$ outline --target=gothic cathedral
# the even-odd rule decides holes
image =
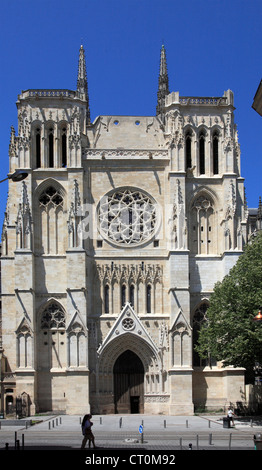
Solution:
[[[205,321],[211,293],[216,282],[223,279],[240,255],[247,238],[247,213],[244,194],[244,181],[240,173],[240,150],[235,122],[233,92],[227,89],[221,97],[200,97],[182,96],[169,90],[165,46],[161,50],[156,116],[127,116],[99,115],[91,122],[84,47],[79,50],[77,89],[30,89],[17,96],[18,132],[12,128],[9,153],[11,175],[17,168],[28,172],[27,178],[19,182],[10,181],[2,237],[2,336],[3,360],[2,401],[6,411],[9,404],[25,394],[29,397],[30,413],[53,411],[70,414],[87,413],[138,413],[190,415],[199,407],[217,409],[243,399],[244,369],[223,366],[212,358],[208,361],[201,360],[194,348],[200,327]]]

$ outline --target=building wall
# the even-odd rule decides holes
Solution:
[[[68,413],[108,413],[116,412],[119,404],[115,403],[114,364],[127,349],[139,356],[144,372],[144,382],[137,390],[145,390],[139,398],[140,413],[192,414],[195,406],[206,405],[212,408],[240,400],[244,374],[242,370],[227,371],[218,364],[213,368],[195,366],[193,359],[194,316],[198,307],[207,303],[215,283],[224,277],[240,255],[246,238],[246,219],[243,182],[240,172],[240,153],[234,117],[233,94],[229,89],[221,98],[180,97],[178,92],[166,95],[164,122],[157,116],[98,116],[92,124],[86,118],[87,97],[85,93],[69,91],[27,90],[18,97],[18,135],[11,131],[10,152],[10,172],[22,167],[28,171],[27,179],[18,183],[10,182],[3,233],[2,275],[3,347],[7,365],[3,382],[6,388],[12,385],[15,397],[28,392],[31,402],[31,411],[64,410]]]

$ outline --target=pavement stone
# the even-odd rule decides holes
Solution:
[[[138,414],[140,415],[96,415],[92,418],[97,450],[87,448],[79,453],[73,452],[74,459],[83,464],[94,455],[98,458],[122,455],[122,461],[131,465],[141,464],[139,455],[154,455],[154,464],[160,464],[161,455],[176,455],[176,464],[180,461],[200,459],[208,455],[215,456],[216,461],[222,459],[223,451],[234,450],[255,451],[253,435],[262,432],[262,418],[242,418],[235,420],[235,427],[229,429],[223,428],[223,416],[206,415],[202,416],[155,416]],[[36,417],[29,417],[28,422],[37,423],[30,426],[24,421],[11,423],[1,420],[0,439],[0,450],[7,451],[1,454],[1,458],[24,460],[29,454],[25,452],[11,452],[28,450],[37,452],[44,460],[51,450],[70,451],[80,450],[82,440],[81,427],[81,416],[61,415],[45,415]],[[66,462],[72,453],[62,452],[59,458]],[[232,459],[237,454],[226,452],[226,460]],[[180,453],[181,450],[204,451],[199,453],[193,452]],[[252,462],[257,459],[259,454],[252,452]],[[143,425],[143,435],[139,431],[139,427]],[[130,464],[129,460],[130,456],[135,456]],[[148,463],[152,463],[149,459]]]

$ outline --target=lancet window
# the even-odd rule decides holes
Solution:
[[[33,164],[35,168],[47,167],[48,168],[60,167],[64,168],[67,167],[68,161],[68,128],[66,122],[60,122],[57,127],[54,122],[47,123],[44,130],[44,135],[42,132],[42,124],[39,120],[33,123],[32,132],[33,137],[32,142],[32,146]]]
[[[218,150],[219,140],[219,136],[217,131],[216,130],[213,134],[212,142],[213,152],[213,174],[216,175],[219,173],[219,154]]]
[[[115,314],[120,312],[128,301],[137,313],[149,313],[153,314],[162,312],[163,307],[162,292],[162,268],[158,265],[145,265],[143,261],[140,265],[118,265],[113,262],[111,266],[107,265],[97,265],[103,309],[103,313]]]
[[[67,131],[66,127],[64,127],[62,128],[61,137],[61,157],[62,167],[66,167],[67,165]]]
[[[48,131],[48,167],[52,168],[53,166],[54,168],[54,130],[51,126]]]
[[[199,135],[199,174],[201,175],[205,174],[205,135],[204,131],[201,131]]]
[[[28,327],[24,321],[20,326],[17,332],[17,367],[22,368],[33,367],[33,340],[32,333],[29,327]]]
[[[205,194],[200,194],[194,201],[192,206],[191,215],[191,219],[190,242],[192,252],[198,254],[210,254],[215,252],[216,248],[215,249],[214,210],[214,204],[210,197]]]
[[[48,186],[42,193],[39,198],[40,222],[37,228],[40,232],[41,245],[41,249],[44,253],[53,254],[63,253],[64,249],[64,224],[63,201],[63,197],[61,191],[53,186]]]
[[[35,141],[36,159],[36,166],[37,168],[41,167],[41,129],[38,127],[37,126],[35,133]]]
[[[191,131],[187,131],[186,135],[185,136],[185,140],[186,158],[186,168],[192,168],[192,135]]]
[[[205,323],[208,319],[208,309],[209,305],[207,301],[203,302],[196,308],[193,319],[193,366],[198,367],[204,367],[210,364],[215,365],[216,365],[216,360],[210,357],[207,359],[202,359],[199,355],[195,349],[196,344],[197,346],[199,335],[200,330],[204,325]]]
[[[43,311],[40,320],[40,329],[42,336],[42,340],[41,345],[43,354],[39,354],[39,359],[43,368],[61,368],[66,366],[66,360],[65,319],[65,314],[63,309],[60,304],[55,301],[51,301]]]
[[[152,299],[151,298],[152,288],[151,284],[148,284],[146,287],[146,311],[147,313],[151,313],[151,303]]]

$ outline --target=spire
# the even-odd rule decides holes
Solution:
[[[77,83],[77,89],[78,93],[86,95],[85,96],[86,101],[87,99],[87,114],[86,112],[87,120],[87,124],[90,124],[90,112],[89,103],[88,88],[87,79],[86,68],[85,51],[83,47],[83,45],[81,45],[79,52],[78,72]]]
[[[165,103],[165,96],[170,93],[169,92],[169,85],[167,67],[166,55],[166,51],[164,45],[162,45],[160,59],[160,66],[159,77],[158,86],[157,101],[156,114],[161,116],[161,118],[163,118]]]

